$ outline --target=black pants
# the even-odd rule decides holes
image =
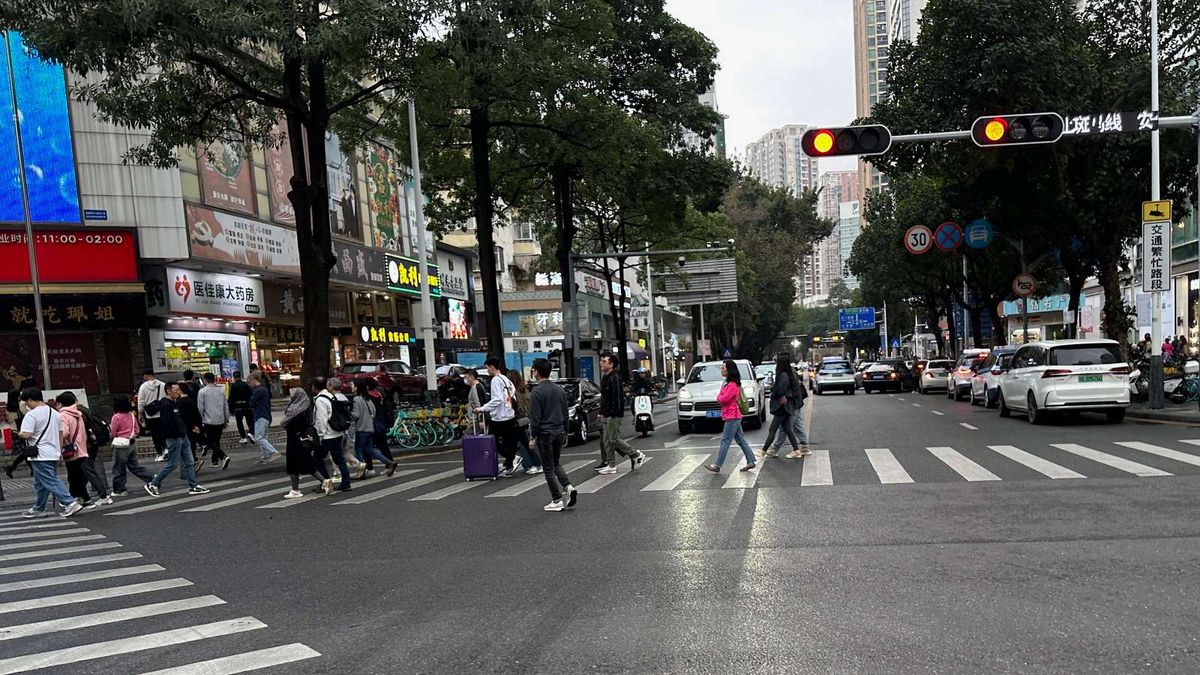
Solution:
[[[146,425],[150,432],[156,452],[159,456],[166,453],[166,444],[165,437],[162,431],[160,418],[146,418]]]
[[[237,410],[233,412],[240,438],[244,439],[252,436],[253,430],[253,424],[252,411],[248,409],[244,410]]]
[[[386,432],[374,432],[372,439],[375,448],[385,457],[390,461],[394,461],[394,457],[388,445]],[[369,453],[364,453],[364,460],[368,470],[373,470],[372,457]]]
[[[560,463],[562,449],[565,437],[563,434],[540,434],[537,439],[536,447],[539,454],[547,483],[553,500],[557,501],[562,498],[564,489],[568,488],[571,484],[569,478]]]
[[[88,457],[82,457],[67,462],[68,485],[70,494],[84,502],[90,501],[88,486],[90,485],[100,498],[108,497],[109,491],[105,481],[101,478],[92,459]]]
[[[775,439],[779,429],[782,425],[784,431],[794,450],[799,450],[799,443],[793,428],[793,419],[791,415],[784,414],[781,412],[773,415],[769,431],[763,446],[764,453],[770,448]]]
[[[201,427],[205,445],[212,451],[211,462],[215,465],[221,462],[227,456],[221,446],[221,439],[224,429],[224,425],[215,425],[205,424]]]
[[[489,432],[497,438],[498,449],[504,460],[504,470],[512,470],[517,453],[518,429],[515,418],[502,421],[493,420],[489,426]]]

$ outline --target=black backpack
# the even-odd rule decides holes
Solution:
[[[100,417],[91,415],[87,410],[82,411],[82,419],[87,435],[87,446],[90,454],[94,451],[98,450],[112,441],[112,435],[108,423]]]
[[[352,405],[349,401],[345,401],[339,400],[332,396],[328,396],[331,406],[331,415],[328,421],[329,428],[337,432],[346,432],[351,428],[353,420]]]

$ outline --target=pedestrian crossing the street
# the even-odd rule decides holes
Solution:
[[[60,520],[54,523],[73,536],[56,537],[57,530],[32,530],[39,539],[10,543],[10,536],[0,536],[0,675],[26,672],[85,663],[109,672],[195,674],[241,673],[320,657],[320,653],[302,643],[279,644],[283,630],[274,630],[254,616],[243,616],[218,596],[195,591],[190,580],[171,576],[163,566],[145,563],[141,553],[123,550],[122,544],[89,532],[76,521]],[[261,631],[252,649],[245,649],[232,636]],[[25,522],[18,514],[3,513],[1,523]]]

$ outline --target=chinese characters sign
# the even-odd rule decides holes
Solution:
[[[76,230],[37,230],[34,235],[39,275],[41,283],[73,283],[136,282],[138,278],[137,248],[133,230],[89,228]],[[0,230],[0,283],[31,283],[26,237],[23,231]]]
[[[1169,262],[1168,258],[1170,251],[1168,239],[1170,232],[1170,220],[1143,222],[1142,253],[1142,286],[1144,292],[1157,292],[1170,290]]]
[[[89,333],[53,334],[47,336],[47,348],[51,381],[56,390],[82,390],[97,394],[100,390],[93,335]],[[0,371],[3,375],[0,385],[0,392],[19,386],[20,382],[36,373],[40,381],[41,356],[36,335],[31,334],[0,336]]]
[[[242,144],[216,141],[205,147],[201,146],[196,149],[202,192],[202,199],[205,204],[246,214],[252,215],[256,213],[256,196],[252,181],[252,164]]]
[[[363,343],[397,345],[404,345],[417,342],[410,332],[390,327],[363,325],[359,329],[359,338]]]
[[[186,208],[192,257],[240,265],[258,269],[269,269],[274,272],[298,276],[300,272],[299,256],[296,233],[289,229],[242,216],[217,212],[188,204]]]
[[[168,300],[168,308],[174,313],[235,318],[260,318],[264,316],[262,283],[256,279],[230,275],[166,267],[166,293]]]
[[[331,244],[337,261],[330,272],[330,280],[358,285],[381,290],[386,287],[385,266],[382,252],[334,239]]]
[[[1144,111],[1136,113],[1107,113],[1087,115],[1064,116],[1064,136],[1075,135],[1086,135],[1130,132],[1151,131],[1158,128],[1159,115],[1158,111]]]
[[[387,260],[388,282],[388,290],[420,296],[421,288],[418,261],[413,259],[392,254],[385,254]],[[435,264],[427,264],[431,298],[441,298],[439,267]]]
[[[279,139],[279,145],[268,144],[265,149],[271,210],[271,219],[277,222],[295,226],[295,212],[288,195],[291,189],[290,184],[294,171],[289,140],[286,136],[286,126],[278,122],[272,129],[271,134],[273,138]]]
[[[114,294],[73,294],[69,295],[43,294],[42,312],[47,330],[97,330],[142,327],[145,315],[140,295]],[[0,320],[17,329],[35,329],[35,311],[32,295],[0,295]]]

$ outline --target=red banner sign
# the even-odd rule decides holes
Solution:
[[[37,230],[34,235],[40,283],[81,283],[138,282],[138,255],[135,237],[132,230],[89,228],[80,230]],[[23,231],[0,230],[0,283],[31,283],[26,237]]]

